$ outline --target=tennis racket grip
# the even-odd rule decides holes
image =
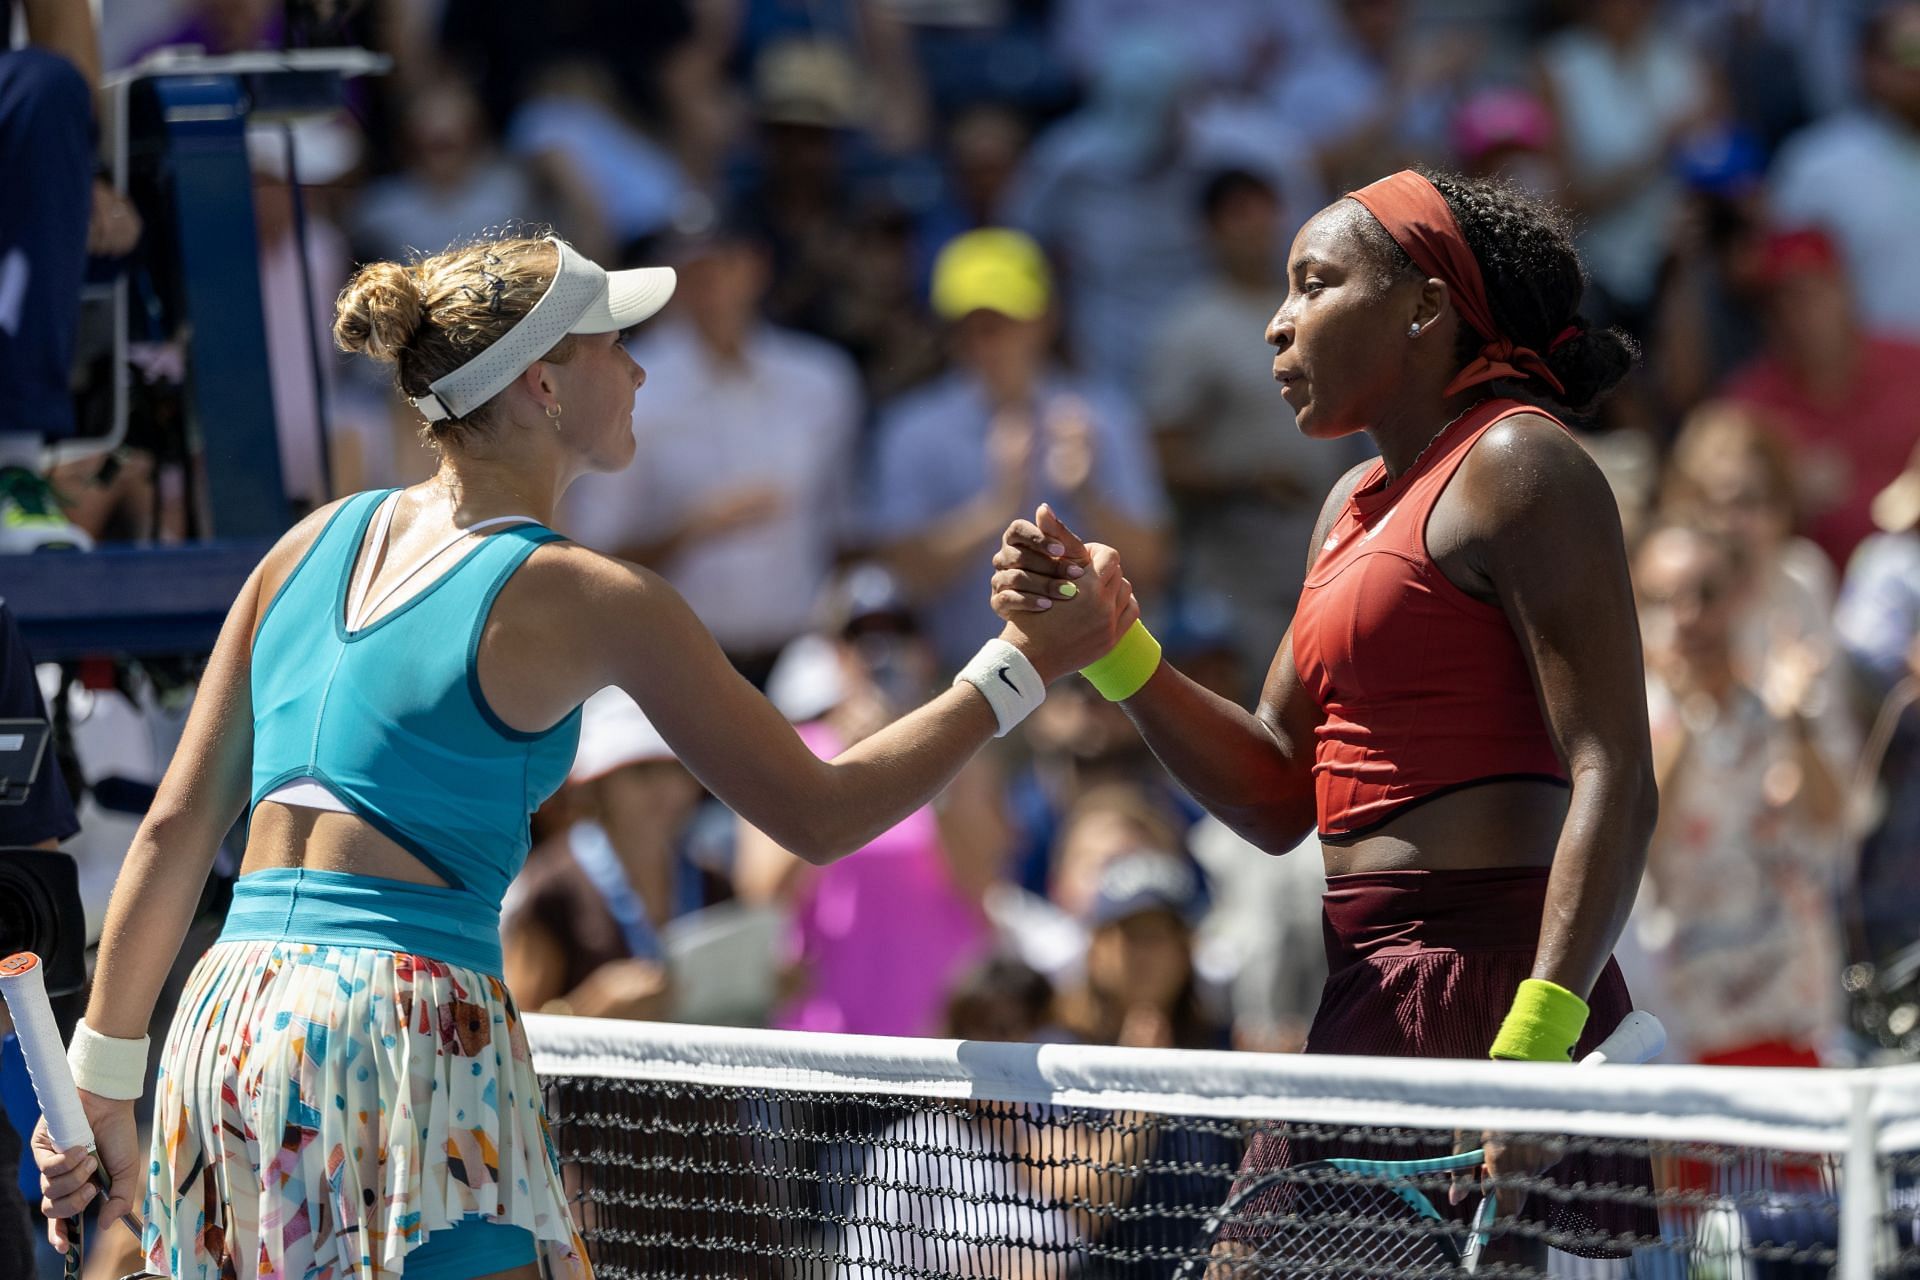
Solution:
[[[77,1147],[93,1150],[94,1137],[80,1101],[61,1038],[47,996],[39,957],[31,952],[20,952],[0,960],[0,991],[11,1012],[35,1094],[56,1147],[62,1152]]]
[[[1599,1065],[1608,1063],[1637,1064],[1649,1061],[1667,1046],[1667,1032],[1659,1019],[1652,1014],[1641,1010],[1631,1010],[1603,1042],[1581,1060],[1581,1065]]]

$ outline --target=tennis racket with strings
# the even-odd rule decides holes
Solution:
[[[1195,1249],[1174,1280],[1271,1280],[1300,1276],[1382,1277],[1439,1276],[1475,1271],[1498,1216],[1497,1193],[1486,1189],[1465,1230],[1438,1210],[1428,1194],[1444,1195],[1450,1175],[1470,1173],[1485,1163],[1485,1148],[1411,1161],[1337,1157],[1315,1160],[1272,1171],[1241,1187],[1207,1220]],[[1652,1014],[1633,1010],[1581,1064],[1646,1062],[1666,1047],[1666,1030]],[[1254,1230],[1216,1255],[1214,1251],[1222,1230],[1231,1224]]]
[[[0,995],[9,1007],[35,1093],[53,1142],[62,1152],[80,1146],[92,1154],[95,1150],[94,1137],[74,1083],[63,1044],[45,990],[40,957],[30,952],[20,952],[0,960]],[[77,1216],[67,1221],[68,1242],[64,1274],[67,1280],[79,1280],[83,1261],[80,1220]],[[99,1204],[106,1203],[111,1190],[104,1163],[97,1161],[92,1180],[100,1190]],[[130,1213],[120,1219],[138,1240],[143,1230],[137,1217]]]

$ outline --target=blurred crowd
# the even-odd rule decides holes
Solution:
[[[664,573],[818,754],[832,755],[928,695],[992,632],[987,559],[1005,523],[1049,500],[1079,532],[1117,545],[1172,662],[1228,697],[1252,699],[1288,623],[1321,499],[1367,444],[1304,440],[1271,382],[1262,328],[1281,299],[1292,230],[1340,192],[1410,163],[1512,178],[1567,208],[1592,275],[1587,317],[1635,334],[1644,356],[1628,387],[1577,429],[1617,488],[1639,597],[1662,809],[1641,897],[1620,949],[1641,1004],[1666,1016],[1682,1060],[1836,1064],[1888,1049],[1920,1057],[1920,711],[1920,236],[1920,4],[1816,0],[892,0],[389,0],[337,14],[338,35],[393,55],[393,73],[358,83],[348,112],[260,135],[252,152],[265,315],[285,483],[300,505],[429,473],[416,418],[385,384],[325,348],[329,305],[355,262],[432,250],[509,221],[550,226],[607,266],[670,263],[681,273],[675,303],[630,339],[648,380],[635,402],[636,463],[575,486],[564,531]],[[594,699],[571,782],[537,819],[537,846],[506,910],[508,981],[526,1009],[872,1033],[1064,1038],[1103,1044],[1297,1050],[1323,975],[1315,849],[1269,858],[1206,817],[1167,780],[1121,713],[1074,679],[938,801],[839,865],[813,868],[718,808],[623,695]],[[218,53],[280,43],[287,15],[268,0],[105,0],[101,30],[110,67],[185,41]],[[113,536],[113,503],[102,501],[92,532]]]

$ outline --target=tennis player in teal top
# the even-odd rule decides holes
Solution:
[[[410,489],[358,494],[314,513],[279,542],[242,588],[207,668],[186,733],[129,855],[109,909],[90,1006],[69,1053],[119,1215],[144,1188],[146,1265],[189,1280],[584,1279],[592,1274],[568,1209],[519,1018],[500,980],[499,903],[528,850],[528,815],[564,778],[575,751],[580,703],[607,685],[625,689],[704,785],[786,848],[823,863],[859,847],[932,799],[979,748],[1033,710],[1049,682],[1111,650],[1138,613],[1109,550],[1095,549],[1082,607],[1039,642],[1011,623],[933,701],[830,761],[816,759],[776,710],[738,676],[674,590],[654,574],[567,541],[546,527],[564,490],[580,473],[620,469],[634,457],[630,409],[644,377],[618,336],[667,302],[674,277],[664,268],[606,273],[554,238],[514,238],[362,269],[339,299],[338,345],[396,365],[398,388],[424,416],[441,461],[437,476]],[[221,838],[250,807],[247,851],[224,934],[195,967],[163,1050],[150,1159],[137,1158],[132,1101],[144,1091],[145,1032]],[[34,1141],[52,1227],[94,1198],[86,1152],[54,1150],[43,1129]]]

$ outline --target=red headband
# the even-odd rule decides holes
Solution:
[[[1447,396],[1502,377],[1537,378],[1563,396],[1566,389],[1540,354],[1499,333],[1491,315],[1482,272],[1444,197],[1426,177],[1405,169],[1348,194],[1371,213],[1420,270],[1447,283],[1459,313],[1477,334],[1487,339],[1476,358],[1464,367],[1446,388]],[[1569,336],[1564,333],[1554,341],[1556,346]]]

